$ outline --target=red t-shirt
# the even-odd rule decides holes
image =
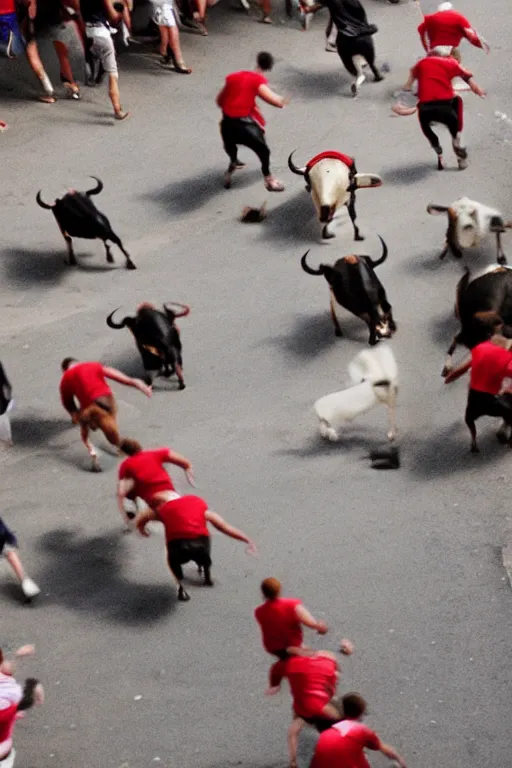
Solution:
[[[331,699],[335,693],[337,681],[337,664],[335,660],[323,656],[303,657],[293,656],[283,661],[279,661],[271,667],[270,680],[272,686],[278,685],[284,676],[288,679],[293,699],[293,706],[295,714],[300,717],[311,718],[322,716],[322,709]]]
[[[15,0],[0,0],[0,15],[7,14],[11,14],[16,12]]]
[[[165,529],[166,541],[172,541],[178,539],[193,539],[209,535],[205,513],[208,507],[205,501],[199,497],[191,495],[187,495],[168,502],[161,507],[158,512],[158,517],[164,525]]]
[[[81,410],[92,404],[98,398],[113,394],[106,380],[103,371],[103,366],[97,362],[82,362],[74,365],[64,372],[60,385],[60,389],[61,399],[63,403],[71,397],[75,397],[79,401]]]
[[[296,615],[296,607],[302,603],[299,599],[287,598],[276,598],[265,602],[255,610],[255,617],[261,627],[263,646],[267,652],[272,653],[282,651],[291,646],[301,646],[303,641],[303,634],[301,624]]]
[[[413,74],[418,83],[418,100],[420,103],[432,101],[445,100],[449,100],[455,98],[455,93],[452,84],[453,77],[463,77],[468,78],[472,76],[470,72],[462,68],[458,62],[451,57],[427,56],[419,61],[413,69]]]
[[[119,468],[119,479],[133,479],[134,487],[130,493],[131,496],[140,498],[148,505],[153,497],[161,491],[175,491],[172,480],[163,465],[169,457],[169,448],[162,448],[153,450],[145,450],[127,458],[122,462]]]
[[[472,362],[471,371],[470,388],[476,391],[482,392],[494,395],[498,394],[501,388],[503,378],[512,373],[512,352],[504,349],[494,344],[490,341],[486,341],[475,346],[471,351]]]
[[[471,27],[470,22],[460,13],[454,10],[446,10],[426,15],[421,25],[417,28],[421,38],[427,33],[431,48],[438,46],[448,46],[457,47],[466,35],[464,30]]]
[[[220,108],[227,117],[235,118],[250,117],[254,120],[262,127],[266,124],[263,116],[256,105],[256,99],[259,87],[268,83],[267,79],[259,73],[252,71],[238,71],[227,76],[220,100]]]
[[[364,749],[379,750],[380,740],[376,733],[362,723],[354,720],[343,720],[321,734],[316,745],[314,756],[310,768],[371,768],[364,754]]]

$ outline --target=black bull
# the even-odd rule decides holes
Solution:
[[[52,210],[52,211],[67,245],[69,265],[73,266],[77,263],[73,248],[72,237],[87,239],[101,239],[105,246],[107,263],[115,263],[110,247],[107,241],[111,241],[119,247],[126,259],[126,269],[137,269],[119,238],[112,229],[108,218],[97,209],[90,197],[101,192],[103,188],[102,181],[92,176],[97,183],[96,187],[85,192],[71,190],[60,199],[56,199],[51,206],[42,200],[41,191],[36,196],[37,203],[43,208]]]
[[[392,308],[387,299],[385,290],[374,270],[386,260],[388,251],[384,240],[379,236],[383,249],[381,258],[374,261],[369,256],[352,255],[339,259],[333,266],[321,264],[317,270],[311,269],[306,260],[309,250],[301,258],[301,265],[304,271],[312,275],[323,275],[329,284],[331,296],[331,314],[336,336],[343,336],[335,311],[335,302],[367,323],[370,332],[369,345],[375,345],[379,339],[391,337],[396,330],[396,326],[392,313]]]
[[[183,373],[182,348],[179,330],[175,324],[175,319],[189,314],[190,308],[186,305],[177,304],[183,311],[175,312],[164,304],[164,313],[156,309],[151,305],[145,304],[139,307],[135,317],[126,316],[120,323],[115,323],[112,318],[117,309],[109,315],[106,321],[109,327],[116,329],[126,327],[132,332],[143,362],[146,383],[151,384],[154,375],[162,375],[167,378],[175,373],[179,381],[179,390],[185,389],[185,383]]]
[[[4,369],[0,362],[0,416],[4,414],[7,410],[8,406],[12,399],[12,390],[11,385],[8,379]]]

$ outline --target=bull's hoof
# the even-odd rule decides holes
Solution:
[[[368,341],[368,342],[370,346],[374,346],[378,344],[379,340],[378,338],[374,337],[370,337]]]
[[[190,600],[190,596],[183,587],[180,586],[178,590],[178,600],[181,601],[185,602]]]
[[[181,391],[185,389],[186,387],[186,386],[185,382],[181,381],[179,383],[179,390]]]
[[[503,254],[499,256],[497,260],[499,265],[505,265],[507,264],[507,260],[505,255]]]
[[[444,379],[449,374],[451,369],[446,366],[442,369],[441,375]]]
[[[336,337],[341,337],[343,336],[342,332],[339,328],[335,328],[335,330],[334,332]]]
[[[322,230],[322,239],[331,239],[335,238],[335,234],[330,232],[327,226],[325,226]]]
[[[357,241],[364,241],[365,239],[365,237],[361,235],[359,233],[355,235],[354,240]]]
[[[205,577],[203,584],[208,587],[213,587],[214,585],[214,583],[211,577]]]
[[[112,264],[116,263],[115,262],[113,255],[109,251],[106,256],[106,259],[107,263]]]
[[[133,270],[137,269],[136,265],[131,261],[128,261],[126,264],[126,268],[129,270]]]
[[[480,453],[480,451],[477,445],[472,443],[470,451],[472,454],[476,454]]]
[[[507,431],[505,430],[500,429],[496,434],[497,439],[499,443],[503,445],[510,444],[509,437],[508,439]]]

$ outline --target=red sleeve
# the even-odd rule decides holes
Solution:
[[[365,727],[365,739],[364,744],[365,748],[378,751],[380,748],[380,739],[377,734],[370,729]]]
[[[170,460],[169,459],[169,454],[172,453],[169,448],[160,448],[155,451],[155,452],[157,456],[162,462]]]
[[[129,472],[128,460],[126,458],[121,464],[119,467],[118,476],[120,480],[123,479],[130,477]]]
[[[270,687],[275,687],[279,686],[284,676],[285,676],[286,664],[285,662],[280,660],[273,664],[270,669],[269,676]]]
[[[421,40],[423,46],[425,50],[428,50],[428,48],[426,40],[427,33],[426,22],[424,21],[418,26],[417,30]]]
[[[418,65],[416,64],[412,69],[412,74],[416,80],[417,78],[418,80]]]
[[[471,72],[462,67],[456,60],[451,60],[450,63],[451,65],[453,62],[453,72],[452,78],[456,77],[460,77],[465,80],[469,80],[473,76]]]

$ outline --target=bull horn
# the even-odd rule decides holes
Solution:
[[[377,235],[382,245],[382,255],[378,260],[374,260],[370,259],[371,264],[373,268],[380,266],[386,260],[388,253],[388,249],[386,244],[383,238],[379,235]]]
[[[357,189],[369,188],[373,188],[382,186],[383,182],[382,178],[379,175],[370,173],[355,173],[355,184]]]
[[[115,313],[120,308],[116,308],[106,319],[107,324],[110,328],[117,329],[121,329],[127,325],[131,319],[130,317],[126,316],[120,323],[116,324],[112,319]]]
[[[39,206],[45,209],[51,209],[55,206],[45,203],[42,199],[41,194],[41,190],[37,193],[36,200]]]
[[[308,249],[301,259],[301,265],[303,270],[307,273],[314,276],[323,275],[325,271],[323,265],[319,266],[318,270],[315,270],[308,265],[306,259],[310,251]]]
[[[103,187],[103,183],[97,177],[91,176],[90,178],[94,179],[97,183],[96,187],[92,189],[86,191],[87,196],[98,194],[102,191]]]
[[[294,174],[298,175],[305,176],[306,170],[306,166],[304,166],[300,168],[295,165],[292,160],[293,155],[296,150],[295,150],[289,155],[288,160],[288,164],[289,168]]]
[[[167,312],[171,312],[175,318],[184,317],[189,314],[191,310],[189,305],[184,304],[176,302],[171,303],[174,306],[181,307],[182,311],[177,313],[170,309],[170,305],[164,304],[164,308]]]
[[[434,215],[438,214],[447,213],[449,209],[449,206],[438,205],[434,204],[429,204],[426,209],[428,214]]]

